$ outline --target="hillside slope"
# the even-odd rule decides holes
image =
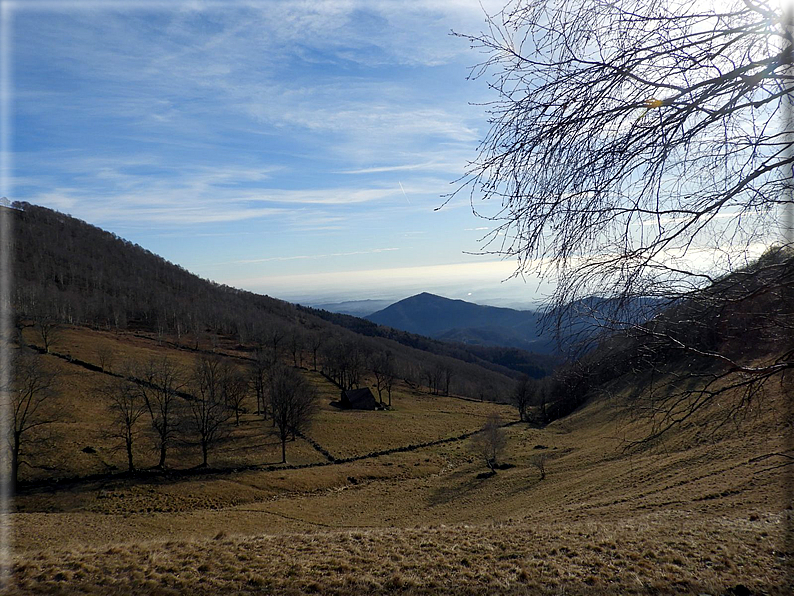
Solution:
[[[631,394],[589,403],[574,415],[541,429],[520,425],[509,426],[505,462],[513,465],[492,477],[481,477],[484,467],[464,440],[345,463],[322,463],[303,469],[255,469],[199,476],[198,482],[176,477],[138,483],[129,480],[89,483],[50,493],[34,491],[19,497],[13,527],[16,554],[10,594],[185,592],[200,594],[234,593],[433,594],[788,594],[786,532],[792,529],[785,484],[791,479],[784,465],[786,392],[773,390],[741,427],[714,429],[707,409],[659,446],[631,454],[620,451],[624,439],[648,432],[647,421],[622,414]],[[330,411],[323,442],[347,450],[356,444],[355,434],[329,432],[332,425],[360,424]],[[541,479],[536,464],[545,457],[545,479]],[[403,427],[404,441],[412,441],[409,427]],[[731,592],[743,585],[750,592]]]
[[[280,464],[278,439],[249,396],[239,421],[213,452],[209,468],[203,468],[195,439],[181,427],[166,470],[157,469],[146,414],[135,437],[139,473],[123,474],[124,456],[110,429],[113,416],[102,387],[129,362],[167,357],[188,371],[202,355],[211,355],[244,371],[251,366],[253,345],[242,342],[239,334],[225,334],[209,308],[199,337],[178,334],[177,317],[157,325],[157,297],[167,310],[182,300],[175,270],[164,264],[159,278],[179,301],[152,293],[152,301],[126,305],[133,316],[125,327],[92,316],[121,282],[86,272],[111,272],[89,262],[31,263],[40,279],[22,271],[19,301],[30,318],[20,321],[22,341],[41,347],[33,304],[50,297],[45,314],[59,317],[59,335],[49,350],[34,356],[64,382],[53,405],[57,419],[26,445],[27,467],[10,515],[13,552],[8,594],[272,593],[375,594],[485,594],[786,595],[792,592],[792,394],[792,376],[776,373],[755,384],[770,362],[791,369],[794,263],[787,253],[772,256],[675,306],[640,329],[628,329],[538,385],[557,401],[533,406],[534,413],[549,405],[557,420],[545,425],[518,423],[510,406],[430,392],[407,377],[395,383],[392,410],[355,412],[335,408],[339,388],[312,364],[309,343],[295,353],[287,346],[277,354],[317,391],[315,424],[288,445],[288,465]],[[462,362],[412,348],[382,336],[357,334],[308,310],[265,300],[258,312],[266,322],[263,331],[330,331],[369,343],[371,350],[388,346],[405,366]],[[497,473],[491,475],[472,438],[493,413],[502,415],[506,443]],[[507,379],[471,363],[458,373],[463,380]],[[57,216],[50,231],[69,248],[69,220],[59,232]],[[36,255],[49,258],[58,245],[39,240]],[[189,396],[181,397],[179,416],[187,421]],[[733,359],[718,364],[706,349]],[[210,294],[214,286],[184,279]],[[373,375],[363,370],[361,384],[371,385]],[[79,299],[96,297],[79,312]],[[783,282],[767,283],[772,271]]]
[[[195,349],[218,341],[221,336],[251,349],[256,346],[271,345],[281,352],[292,352],[293,361],[310,353],[314,362],[339,353],[360,352],[364,359],[375,352],[392,352],[400,376],[420,384],[425,368],[454,369],[451,392],[473,395],[484,380],[502,396],[509,392],[518,373],[469,351],[463,346],[451,348],[439,342],[396,342],[376,334],[361,333],[361,325],[340,326],[313,311],[276,299],[205,280],[128,241],[67,215],[25,203],[14,203],[14,208],[0,207],[11,222],[13,231],[6,248],[13,255],[15,277],[13,307],[18,316],[29,323],[46,320],[56,324],[84,325],[107,330],[139,330],[173,338],[178,345]],[[348,317],[366,327],[372,323]]]

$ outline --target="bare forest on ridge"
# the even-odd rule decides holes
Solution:
[[[146,330],[160,337],[173,336],[178,345],[188,348],[214,341],[213,337],[224,336],[243,346],[271,345],[316,367],[320,355],[328,356],[333,347],[341,343],[355,344],[362,355],[381,350],[394,352],[401,376],[421,385],[427,368],[452,368],[449,391],[474,396],[481,376],[494,386],[494,398],[505,394],[510,383],[505,377],[517,378],[526,369],[541,377],[551,370],[551,360],[543,357],[512,350],[513,357],[503,357],[504,350],[470,349],[388,329],[357,318],[320,311],[222,285],[198,277],[139,246],[76,219],[48,209],[23,203],[10,210],[16,281],[13,298],[16,315],[30,322],[47,319],[51,324],[84,325],[106,330]]]

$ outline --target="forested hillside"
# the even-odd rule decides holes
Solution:
[[[549,403],[544,417],[555,419],[569,414],[590,399],[608,398],[617,391],[627,390],[637,398],[629,403],[632,409],[652,422],[653,430],[644,440],[659,437],[690,419],[702,408],[718,403],[720,407],[713,416],[720,424],[733,423],[747,414],[749,406],[761,400],[770,386],[790,384],[790,371],[794,366],[794,253],[786,247],[773,246],[756,261],[704,287],[669,300],[660,312],[648,320],[632,324],[625,321],[603,322],[604,333],[597,346],[558,370],[541,384],[542,401]],[[657,301],[652,306],[658,310],[661,303]]]
[[[499,362],[499,358],[416,336],[378,332],[369,321],[300,307],[280,300],[205,280],[141,247],[84,222],[58,212],[25,203],[14,203],[6,212],[10,216],[13,232],[10,236],[14,267],[13,307],[21,323],[83,325],[106,330],[142,330],[190,349],[213,344],[222,336],[238,343],[241,347],[270,346],[293,364],[305,363],[333,371],[357,384],[375,356],[389,353],[396,375],[410,383],[434,393],[453,393],[497,399],[507,397],[521,371],[542,377],[549,369],[548,363],[536,365],[523,358]]]

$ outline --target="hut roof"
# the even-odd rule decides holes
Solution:
[[[350,408],[358,409],[373,410],[378,409],[379,405],[376,399],[369,388],[365,387],[365,388],[346,390],[342,392],[341,400],[343,405]]]

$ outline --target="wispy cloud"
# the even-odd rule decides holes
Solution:
[[[341,170],[334,173],[350,175],[361,175],[381,173],[396,172],[424,171],[429,170],[435,171],[440,170],[454,170],[460,167],[461,161],[446,160],[448,161],[435,160],[422,162],[397,165],[380,166],[347,170]]]
[[[473,85],[464,82],[472,57],[466,43],[449,35],[450,29],[474,31],[482,25],[482,7],[467,0],[311,0],[158,2],[50,1],[15,4],[16,107],[19,121],[13,198],[50,206],[115,231],[134,229],[136,242],[151,240],[188,257],[198,271],[228,261],[229,276],[268,270],[301,273],[340,263],[374,273],[393,263],[408,271],[415,260],[443,254],[447,261],[474,247],[458,242],[468,201],[448,205],[442,213],[432,213],[473,154],[484,120]],[[386,276],[361,274],[361,285],[405,280],[398,267]],[[209,235],[224,238],[219,251],[210,250]],[[486,0],[486,10],[499,7],[502,0]]]
[[[191,10],[184,4],[169,16],[167,36],[154,36],[144,20],[114,12],[70,14],[71,26],[49,19],[37,24],[36,49],[44,55],[57,44],[50,56],[54,66],[101,88],[97,94],[85,95],[47,86],[23,87],[24,108],[40,115],[67,110],[76,117],[96,122],[99,116],[116,116],[121,112],[137,124],[136,135],[148,130],[171,142],[176,135],[207,141],[227,127],[248,128],[291,127],[299,135],[333,134],[336,138],[314,139],[336,154],[362,162],[380,161],[380,167],[389,167],[388,160],[421,147],[420,139],[469,144],[479,136],[465,101],[436,93],[431,79],[418,86],[415,77],[387,77],[378,71],[367,77],[334,62],[329,68],[305,69],[300,63],[310,63],[309,49],[316,50],[316,60],[338,62],[340,55],[355,55],[365,62],[373,55],[372,44],[382,44],[381,53],[395,63],[413,63],[406,50],[420,56],[441,55],[432,47],[444,47],[448,57],[465,51],[465,44],[449,38],[444,18],[467,13],[462,4],[332,2],[328,4],[274,2],[266,5],[234,3],[225,10]],[[368,30],[386,23],[390,36]],[[415,32],[436,32],[416,40]],[[23,48],[33,40],[18,39]]]
[[[258,259],[251,259],[234,261],[220,264],[252,264],[270,262],[279,262],[297,260],[310,260],[359,255],[376,254],[401,250],[398,248],[381,248],[370,250],[332,253],[309,255],[296,255],[284,257],[274,257]]]
[[[322,188],[277,188],[277,184],[286,182],[284,166],[200,165],[183,165],[159,162],[155,157],[141,154],[122,159],[96,156],[82,157],[54,153],[37,156],[36,162],[42,173],[18,178],[15,185],[27,188],[26,200],[69,212],[97,223],[132,221],[161,226],[231,222],[260,217],[282,216],[288,226],[303,229],[338,229],[337,224],[348,220],[353,214],[335,215],[317,209],[370,204],[378,207],[407,208],[399,182],[381,182],[370,180],[362,184],[334,186],[329,179]],[[445,179],[424,175],[402,185],[416,201],[425,198],[434,207],[448,183]],[[20,155],[18,161],[30,161],[30,156]],[[303,208],[314,208],[311,213],[303,212]]]

